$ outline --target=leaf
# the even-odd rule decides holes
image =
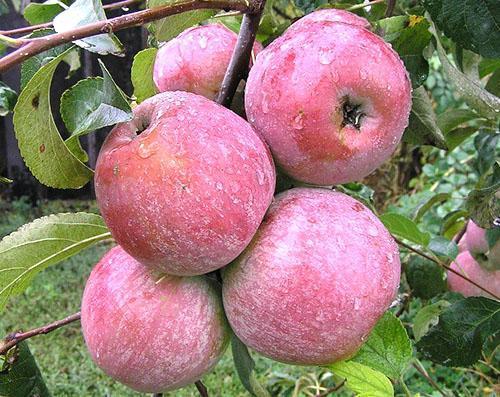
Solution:
[[[355,392],[357,396],[364,397],[383,397],[394,396],[394,392],[393,387],[390,381],[384,374],[359,363],[351,361],[341,361],[328,366],[335,374],[346,379],[346,387]]]
[[[247,347],[239,339],[234,333],[232,333],[231,342],[232,353],[235,366],[240,380],[245,388],[252,396],[259,397],[270,397],[270,394],[260,384],[256,378],[255,371],[255,363],[250,355]]]
[[[426,335],[430,328],[438,324],[439,320],[439,316],[446,307],[450,306],[451,303],[445,300],[439,300],[439,301],[423,307],[416,315],[414,319],[413,326],[413,331],[415,338],[417,342],[425,335]]]
[[[427,198],[418,204],[414,210],[415,215],[413,216],[414,221],[418,223],[424,214],[431,208],[435,205],[446,201],[452,196],[448,193],[438,193],[428,198]]]
[[[436,118],[429,95],[423,86],[421,86],[412,91],[412,107],[409,120],[409,124],[404,134],[403,139],[406,142],[419,145],[423,145],[426,144],[435,146],[441,149],[446,149],[446,143],[443,135],[437,124]]]
[[[16,92],[0,80],[0,116],[6,116],[9,112],[13,110],[16,103],[18,97]]]
[[[72,135],[67,141],[68,143],[73,140],[86,133],[121,122],[131,120],[133,116],[130,106],[122,91],[117,86],[107,70],[101,60],[98,60],[103,74],[103,78],[88,78],[79,82],[63,93],[61,99],[60,112],[66,126]]]
[[[34,25],[46,23],[52,21],[54,17],[63,11],[67,8],[64,3],[57,0],[48,0],[43,3],[29,3],[24,10],[23,13],[24,18],[28,21],[30,25]]]
[[[377,28],[384,40],[391,43],[398,38],[401,33],[408,25],[409,17],[405,15],[400,15],[382,19],[377,21],[376,24]]]
[[[210,18],[217,13],[217,11],[208,9],[199,9],[197,10],[188,11],[180,14],[172,15],[157,21],[153,22],[149,25],[149,29],[158,41],[167,41],[172,39],[185,30],[193,26],[197,25],[201,22]],[[148,0],[148,8],[160,7],[172,2],[169,0]]]
[[[496,70],[488,80],[487,85],[486,83],[485,89],[497,97],[500,96],[500,69]]]
[[[14,181],[10,179],[5,177],[0,176],[0,183],[11,183]]]
[[[447,290],[447,285],[444,276],[443,269],[437,264],[420,256],[412,255],[404,268],[405,270],[406,279],[412,291],[412,295],[422,299],[429,299]]]
[[[412,346],[402,322],[390,312],[386,312],[376,325],[370,334],[367,341],[363,344],[361,348],[351,360],[369,367],[380,372],[393,379],[399,378],[406,368],[412,356]]]
[[[469,193],[465,206],[472,220],[479,226],[483,228],[490,228],[496,218],[500,212],[500,199],[499,195],[500,187],[500,166],[497,162],[493,167],[493,173],[486,181],[482,183],[475,189]]]
[[[499,332],[500,328],[500,302],[482,297],[470,297],[454,303],[445,309],[440,315],[438,324],[432,327],[426,335],[421,338],[417,345],[423,355],[436,363],[448,366],[468,366],[474,364],[481,356],[481,349],[487,338]]]
[[[68,31],[81,26],[100,21],[106,20],[106,16],[100,0],[76,0],[69,8],[55,17],[53,22],[56,32],[60,33]],[[104,55],[110,54],[120,56],[124,56],[124,48],[122,44],[114,34],[101,34],[74,41],[76,45],[89,51]]]
[[[23,226],[15,232],[3,238],[0,242],[0,293],[0,312],[4,307],[10,296],[23,292],[28,286],[36,274],[48,267],[72,256],[84,249],[97,242],[110,237],[109,233],[102,219],[98,214],[82,213],[63,213],[43,217]]]
[[[445,134],[467,122],[475,120],[481,117],[473,111],[468,109],[461,109],[451,108],[437,116],[437,122],[438,126],[441,130]]]
[[[496,119],[498,116],[498,109],[500,109],[500,99],[486,90],[476,81],[471,79],[457,69],[448,58],[446,53],[441,44],[439,34],[434,31],[434,35],[436,39],[437,51],[438,56],[443,68],[444,74],[446,78],[454,87],[457,94],[462,97],[464,101],[480,115],[486,118]]]
[[[432,238],[428,245],[429,249],[439,256],[448,258],[454,260],[458,254],[458,247],[456,243],[445,238],[440,236]]]
[[[22,341],[15,350],[10,352],[0,371],[0,395],[12,397],[50,397],[50,393],[45,384],[44,380],[36,362],[28,346],[27,342]],[[12,360],[12,364],[8,362]]]
[[[386,213],[382,215],[381,214],[380,219],[388,229],[390,233],[420,245],[427,246],[430,239],[430,235],[428,233],[424,233],[420,231],[415,223],[410,219],[402,215],[395,213]]]
[[[500,69],[500,58],[494,59],[486,59],[484,58],[480,61],[479,66],[479,77],[482,78],[494,72],[499,69]]]
[[[409,72],[413,88],[417,88],[424,83],[428,76],[429,66],[427,61],[423,56],[424,49],[429,45],[432,35],[429,31],[429,22],[422,17],[413,17],[413,22],[399,33],[399,35],[392,43],[394,50],[398,52],[404,63],[406,68]]]
[[[498,145],[500,140],[500,134],[498,133],[493,134],[482,132],[475,137],[474,141],[474,145],[478,155],[475,164],[479,175],[483,175],[487,173],[494,164],[498,154],[500,146]]]
[[[60,136],[51,113],[50,100],[50,88],[53,75],[57,67],[66,55],[69,49],[38,70],[21,93],[14,109],[13,121],[20,151],[25,162],[33,175],[42,183],[48,186],[59,188],[79,188],[87,183],[91,178],[94,172],[90,169],[71,153]]]
[[[137,53],[134,58],[131,71],[131,78],[134,89],[134,95],[139,103],[150,97],[155,95],[157,91],[153,78],[153,69],[156,56],[158,50],[155,48],[147,48]]]
[[[483,0],[479,1],[461,0],[423,0],[424,6],[438,26],[450,38],[464,48],[471,50],[487,58],[500,58],[500,21],[498,11],[498,0]]]

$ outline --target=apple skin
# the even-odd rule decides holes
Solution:
[[[286,33],[288,34],[298,29],[303,29],[307,27],[310,22],[326,21],[333,22],[340,22],[361,27],[370,30],[371,26],[367,19],[345,10],[330,8],[326,9],[321,9],[308,14],[296,21],[287,29]]]
[[[498,296],[500,293],[500,271],[489,271],[480,266],[480,265],[474,258],[469,251],[464,251],[458,255],[455,261],[451,263],[450,268],[459,272]],[[458,292],[466,297],[473,296],[482,296],[490,298],[493,297],[459,276],[449,271],[447,273],[449,290]]]
[[[106,223],[116,241],[131,255],[142,263],[152,266],[168,274],[185,276],[203,274],[225,266],[239,255],[251,240],[272,200],[275,184],[275,170],[269,150],[263,141],[247,122],[229,110],[199,95],[178,91],[159,94],[145,101],[135,108],[133,121],[116,125],[107,138],[97,160],[95,182],[97,202]]]
[[[84,338],[93,361],[109,376],[139,392],[157,393],[180,388],[196,381],[204,374],[212,370],[223,354],[229,342],[229,329],[224,314],[220,296],[214,281],[202,276],[186,278],[159,274],[139,263],[126,253],[120,246],[111,249],[94,268],[87,282],[83,296],[81,311],[81,321]]]
[[[358,350],[376,323],[394,299],[400,280],[400,263],[398,247],[384,226],[372,212],[361,203],[344,194],[320,188],[295,188],[277,195],[254,239],[241,256],[223,271],[223,301],[227,317],[235,333],[245,344],[265,356],[285,363],[303,365],[324,365],[348,358]]]
[[[500,239],[491,247],[489,247],[486,235],[487,230],[480,227],[471,220],[468,223],[465,238],[467,248],[473,257],[489,270],[498,269],[500,266]]]
[[[188,29],[160,47],[157,54],[153,71],[153,79],[159,92],[181,90],[198,94],[214,100],[221,86],[225,72],[229,64],[237,39],[237,34],[221,24],[209,24]],[[254,56],[263,49],[261,43],[255,42],[253,49]]]
[[[298,181],[320,185],[338,184],[360,180],[374,170],[390,157],[399,142],[408,122],[411,105],[411,86],[408,74],[400,58],[381,38],[364,28],[339,22],[320,21],[307,23],[303,29],[295,29],[277,39],[259,54],[247,80],[245,99],[245,106],[249,121],[268,143],[278,167]]]

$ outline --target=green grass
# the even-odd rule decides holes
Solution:
[[[101,243],[55,266],[48,268],[37,276],[29,288],[22,294],[11,299],[0,318],[0,334],[5,334],[21,328],[28,329],[48,323],[78,311],[85,282],[93,266],[111,245]],[[32,338],[28,343],[41,369],[48,387],[54,396],[87,396],[91,397],[114,396],[141,396],[103,374],[92,362],[85,347],[79,323],[75,323],[48,334]],[[297,383],[313,383],[326,372],[315,368],[289,366],[270,361],[254,354],[257,364],[258,379],[281,397],[294,396],[293,390]],[[14,230],[21,225],[37,217],[52,213],[86,210],[95,211],[95,203],[83,202],[50,202],[33,209],[24,201],[8,204],[0,201],[0,237]],[[434,366],[426,363],[429,372],[442,387],[454,391],[457,396],[479,396],[488,395],[482,387],[486,385],[478,376],[463,370]],[[203,381],[209,390],[211,397],[239,397],[248,395],[239,381],[233,365],[230,349],[226,353],[213,372],[205,376]],[[404,378],[412,393],[420,392],[422,396],[440,396],[424,379],[411,369]],[[165,395],[178,397],[199,396],[193,385]],[[411,314],[415,312],[421,305],[416,299],[412,304]],[[349,396],[349,392],[343,391],[334,395]],[[405,314],[403,321],[411,321],[411,317]],[[397,395],[402,396],[401,390],[396,387]],[[303,391],[296,396],[307,396]]]

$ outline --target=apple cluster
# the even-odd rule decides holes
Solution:
[[[411,85],[402,61],[386,42],[370,31],[369,21],[345,11],[331,9],[318,11],[299,20],[266,48],[256,43],[244,99],[248,121],[213,101],[236,44],[236,34],[218,23],[189,29],[159,48],[154,67],[154,80],[160,93],[136,106],[132,121],[116,125],[105,141],[96,164],[95,189],[101,213],[118,246],[109,251],[91,272],[82,300],[82,328],[92,359],[110,376],[138,391],[156,393],[180,388],[197,380],[214,367],[226,349],[231,331],[258,353],[281,362],[300,365],[324,365],[353,356],[396,296],[400,280],[399,248],[379,219],[362,203],[333,189],[331,185],[362,179],[390,157],[407,125],[411,103]],[[278,170],[304,185],[275,195],[276,165]]]
[[[466,277],[495,294],[500,296],[500,241],[498,229],[487,230],[480,227],[470,220],[467,225],[465,233],[460,240],[459,245],[459,253],[455,260],[450,267],[453,270],[447,272],[447,277],[449,289],[453,291],[458,292],[467,297],[472,296],[483,296],[491,298],[489,294],[454,272],[456,272]]]

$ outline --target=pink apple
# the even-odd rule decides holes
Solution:
[[[363,27],[337,22],[319,21],[305,24],[303,28],[293,29],[276,40],[258,55],[247,81],[245,100],[246,112],[250,122],[268,143],[278,166],[292,177],[303,182],[322,185],[338,184],[362,179],[389,158],[398,144],[407,125],[411,106],[411,86],[407,71],[398,55],[379,37]]]
[[[454,270],[467,277],[478,284],[497,295],[500,295],[500,271],[489,271],[480,266],[478,262],[473,257],[469,251],[464,251],[457,256],[456,260],[449,266]],[[467,297],[470,296],[483,296],[492,298],[490,295],[461,277],[449,271],[447,272],[448,281],[448,285],[451,290],[462,294]]]
[[[497,270],[500,266],[500,238],[490,247],[487,238],[487,230],[477,226],[471,219],[468,223],[465,239],[467,249],[468,249],[473,257],[484,267],[488,270]]]
[[[287,30],[287,34],[298,29],[306,29],[310,22],[320,22],[324,21],[335,22],[339,22],[359,26],[368,29],[372,28],[371,27],[370,23],[364,18],[345,10],[332,8],[324,8],[326,9],[321,9],[308,14],[298,20]]]
[[[92,359],[108,375],[131,388],[140,392],[157,393],[180,388],[196,381],[215,366],[226,349],[229,338],[229,329],[226,322],[218,290],[213,281],[203,276],[186,278],[158,274],[136,261],[119,246],[109,251],[94,268],[87,282],[82,300],[81,315],[83,334]]]
[[[275,360],[291,364],[322,365],[349,358],[359,349],[380,317],[395,298],[400,279],[400,264],[398,247],[384,226],[372,212],[361,203],[344,194],[320,188],[295,188],[277,195],[256,236],[244,253],[223,272],[223,298],[226,314],[233,330],[244,343],[261,354]]]
[[[215,99],[221,85],[226,70],[229,64],[237,39],[237,34],[221,24],[209,24],[188,29],[173,39],[161,46],[156,57],[153,73],[154,82],[160,92],[182,90],[202,95],[210,99]],[[253,52],[255,56],[263,48],[260,43],[255,42]]]
[[[265,144],[247,122],[229,110],[201,96],[178,91],[159,94],[147,100],[134,109],[134,120],[116,126],[107,138],[100,152],[96,167],[95,182],[97,200],[102,214],[113,236],[123,249],[142,263],[153,266],[166,273],[176,275],[194,275],[207,273],[226,265],[238,256],[251,240],[272,200],[275,184],[275,171],[270,154]]]

